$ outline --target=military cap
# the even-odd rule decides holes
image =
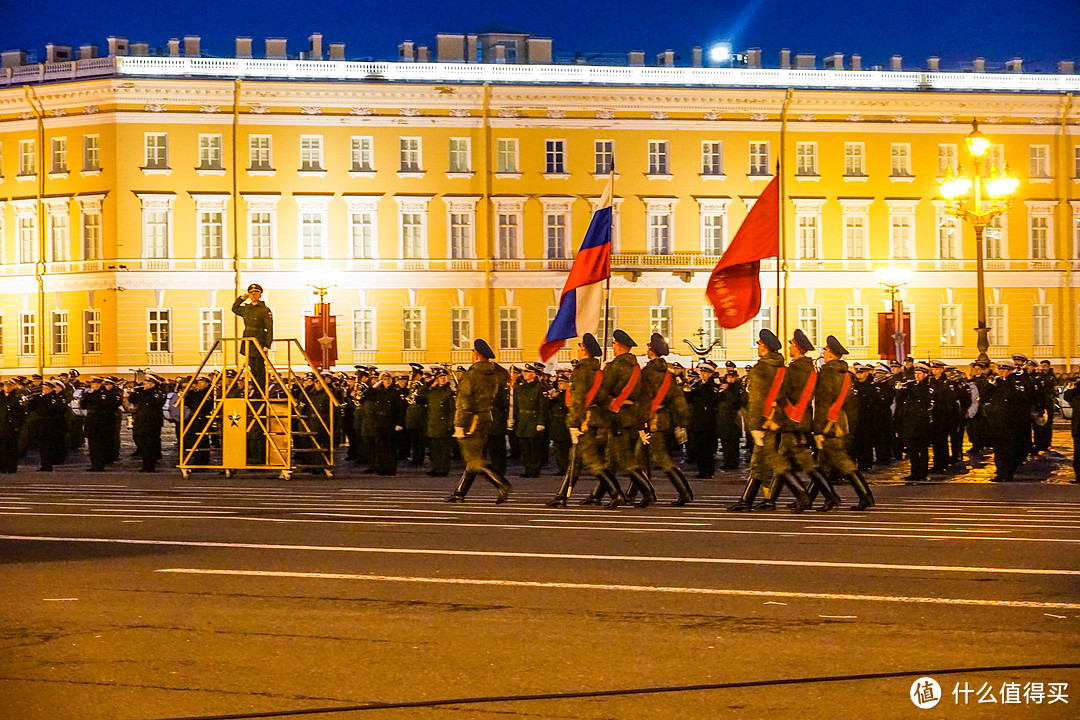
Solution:
[[[591,333],[586,333],[582,338],[581,346],[593,357],[599,357],[603,355],[603,351],[595,336]]]
[[[522,372],[526,372],[537,373],[538,371],[536,364],[532,363],[528,363],[523,365]],[[542,365],[540,370],[542,372]]]
[[[211,379],[206,376],[202,375],[201,375],[195,378],[196,383],[197,382],[204,382],[209,383]]]
[[[255,291],[264,292],[263,288],[260,284],[256,283],[251,283],[246,290],[249,292]]]
[[[771,351],[778,351],[783,345],[772,330],[764,328],[759,331],[758,339],[758,343],[763,344]]]
[[[914,364],[914,370],[919,371],[926,373],[930,373],[930,364],[921,361]]]
[[[432,371],[433,378],[443,377],[450,375],[447,369],[443,367],[435,367]]]
[[[716,364],[710,360],[705,360],[698,364],[698,370],[701,371],[716,372],[717,368]]]
[[[726,361],[725,366],[727,368],[733,369],[737,369],[737,367],[734,361],[730,360]]]
[[[75,379],[79,377],[80,376],[80,372],[76,369],[71,369],[69,372],[69,376],[71,379]]]
[[[457,372],[465,372],[466,368],[460,365],[455,368],[456,373]]]
[[[814,350],[814,345],[809,340],[801,328],[796,328],[793,334],[792,341],[796,346],[800,348],[805,352],[809,352]]]
[[[103,381],[104,382],[110,384],[118,384],[118,379],[114,377],[110,376],[106,376]]]
[[[42,375],[34,373],[31,377],[32,380],[43,380]]]
[[[146,381],[152,382],[156,384],[161,384],[163,380],[158,375],[151,373],[145,373],[143,380]]]
[[[1032,367],[1037,368],[1038,364],[1034,361],[1032,360],[1028,360],[1026,364],[1027,367]]]
[[[1040,365],[1043,365],[1050,366],[1051,364],[1049,360],[1042,360],[1041,362],[1040,360]]]
[[[231,378],[236,376],[237,372],[235,369],[230,368],[225,371],[225,375],[227,378]]]
[[[485,340],[479,338],[474,341],[474,351],[486,359],[493,359],[495,355],[491,348]]]
[[[895,360],[893,360],[889,362],[889,367],[894,369],[896,368],[900,368],[902,367],[901,363]]]
[[[423,366],[419,363],[409,363],[409,367],[413,370],[420,372],[424,370]]]
[[[51,382],[56,388],[61,390],[66,389],[66,383],[58,379],[56,379]]]
[[[613,334],[613,341],[627,347],[636,347],[637,343],[624,331],[620,329],[616,329]]]
[[[976,367],[989,368],[992,363],[988,360],[977,360],[971,364]]]
[[[3,380],[3,384],[17,384],[17,383],[16,379],[12,377],[8,377]]]
[[[871,367],[862,363],[856,362],[852,364],[852,368],[856,373],[860,372],[864,372],[869,371]]]
[[[18,384],[23,384],[27,383],[28,379],[24,376],[17,376],[15,379]]]
[[[826,346],[834,355],[841,356],[848,354],[848,352],[844,346],[839,342],[835,336],[829,335],[826,339]]]
[[[933,369],[935,368],[939,368],[943,369],[946,368],[946,364],[940,360],[933,360],[928,363],[929,367]]]
[[[1029,360],[1025,355],[1021,354],[1014,354],[1012,357],[1013,362],[1016,364],[1021,364],[1025,363]]]
[[[658,356],[662,357],[668,355],[670,351],[668,344],[661,334],[657,333],[653,333],[650,338],[648,347]]]
[[[680,362],[676,361],[668,364],[669,368],[680,369],[684,369],[684,367]]]
[[[891,369],[888,363],[883,362],[879,362],[875,367],[875,372],[889,373]]]
[[[913,356],[909,355],[907,355],[904,360],[904,362],[914,362],[914,360]]]
[[[104,382],[104,377],[100,376],[93,376],[90,381],[92,383],[100,383]]]
[[[511,364],[509,368],[509,372],[512,374],[521,372],[521,369],[515,364]]]

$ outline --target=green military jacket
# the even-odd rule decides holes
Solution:
[[[501,394],[508,397],[508,386],[509,374],[494,362],[485,359],[472,364],[460,380],[456,402],[454,423],[455,427],[463,427],[467,435],[479,428],[490,428],[493,420],[493,407]]]
[[[645,420],[641,406],[643,399],[643,387],[639,377],[628,397],[617,412],[612,411],[610,405],[624,390],[632,378],[634,368],[639,367],[637,357],[631,353],[627,352],[616,357],[604,367],[603,380],[596,398],[597,404],[604,410],[599,419],[607,427],[613,430],[636,429],[643,427]]]
[[[430,438],[443,438],[450,437],[453,432],[455,408],[455,400],[452,388],[448,385],[441,386],[433,385],[423,391],[427,409],[426,435]]]
[[[849,431],[849,425],[846,408],[846,402],[854,386],[854,378],[848,371],[848,364],[843,359],[835,359],[827,362],[819,372],[814,397],[814,406],[812,424],[814,434],[830,437],[845,437]]]
[[[274,323],[272,312],[266,304],[261,301],[257,304],[245,304],[246,297],[238,297],[234,302],[231,309],[233,313],[243,318],[245,326],[242,336],[255,338],[263,348],[269,348],[273,340],[273,327]],[[242,346],[241,351],[246,354],[246,347]]]
[[[683,390],[672,376],[655,412],[650,412],[666,376],[670,375],[664,358],[656,358],[649,361],[641,371],[640,382],[642,387],[641,400],[641,417],[647,421],[649,432],[666,432],[678,427],[686,427],[689,417],[689,411]]]
[[[550,418],[550,403],[545,393],[545,388],[537,379],[532,382],[519,381],[515,387],[514,400],[514,434],[520,438],[540,437],[544,431],[537,430],[537,425],[548,427]]]
[[[579,361],[572,373],[570,379],[570,401],[567,416],[567,425],[571,428],[582,428],[588,418],[589,424],[593,427],[601,427],[599,420],[600,411],[597,405],[599,391],[594,396],[591,403],[586,403],[589,392],[594,386],[598,374],[601,374],[599,359],[590,357]]]
[[[780,392],[774,417],[780,424],[782,432],[808,432],[812,429],[813,409],[811,396],[804,406],[801,416],[796,420],[790,416],[798,414],[798,406],[806,385],[816,371],[813,360],[807,355],[789,362]]]
[[[748,372],[746,379],[747,404],[746,421],[749,431],[763,430],[763,425],[770,414],[766,413],[765,402],[769,393],[778,370],[784,366],[784,359],[778,352],[772,351],[761,357],[758,361]]]

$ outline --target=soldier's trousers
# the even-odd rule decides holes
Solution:
[[[783,470],[774,470],[775,472],[808,471],[816,468],[817,466],[806,440],[807,433],[799,432],[780,432],[779,455],[785,466]]]
[[[564,475],[567,470],[569,462],[569,455],[571,444],[569,441],[552,441],[550,453],[554,460],[559,473]]]
[[[646,446],[638,442],[635,447],[641,466],[646,468],[646,472],[651,476],[652,469],[656,468],[665,473],[674,468],[674,463],[666,442],[666,434],[661,432],[654,432],[651,436],[650,444]]]
[[[19,437],[17,432],[15,433],[0,435],[0,473],[13,473],[17,471],[19,456]]]
[[[1048,450],[1052,443],[1052,418],[1048,418],[1047,422],[1041,426],[1034,424],[1033,426],[1034,444],[1033,448],[1036,452]]]
[[[501,475],[505,475],[507,462],[507,437],[504,431],[491,434],[489,438],[485,429],[486,445],[486,452],[490,467]]]
[[[436,438],[428,438],[428,442],[430,447],[431,469],[431,474],[438,476],[445,476],[449,474],[451,461],[452,443],[452,438],[446,437],[438,437]]]
[[[1025,456],[1024,438],[1018,438],[1007,436],[998,436],[993,438],[994,459],[996,471],[996,480],[1007,481],[1013,480],[1016,471]]]
[[[922,480],[927,478],[929,470],[929,440],[924,437],[908,438],[906,449],[911,465],[911,477],[915,480]]]
[[[1073,461],[1074,475],[1075,477],[1074,482],[1080,482],[1080,455],[1077,454],[1077,450],[1080,445],[1080,436],[1073,434],[1072,439],[1074,448]],[[0,471],[2,471],[1,467]]]
[[[970,420],[967,425],[967,434],[972,446],[971,453],[978,455],[983,453],[986,443],[985,420],[981,413]]]
[[[373,467],[376,474],[383,476],[396,475],[398,456],[394,433],[377,435],[373,439],[373,448],[374,452]]]
[[[934,434],[932,442],[933,452],[933,469],[936,471],[945,471],[950,462],[949,439],[952,431],[952,427],[943,427],[935,425],[933,431]]]
[[[856,471],[856,466],[847,452],[846,444],[843,437],[825,437],[822,446],[818,451],[817,459],[820,466],[828,475],[831,471],[842,478]]]
[[[711,478],[715,471],[715,456],[718,444],[718,438],[713,430],[707,431],[691,431],[688,446],[689,455],[688,460],[697,466],[699,478]]]
[[[106,429],[106,433],[96,432],[88,436],[88,451],[91,468],[95,470],[103,470],[105,466],[109,461],[109,457],[112,451],[112,444],[111,429]],[[193,461],[192,464],[206,464],[206,462]],[[185,451],[189,448],[191,444],[185,444]]]
[[[415,466],[423,464],[425,457],[425,435],[423,430],[419,429],[408,429],[409,443],[409,464]]]
[[[521,437],[517,438],[523,464],[523,475],[528,476],[538,476],[541,468],[543,438],[539,436],[535,437]]]
[[[156,433],[152,431],[145,433],[133,434],[133,439],[139,451],[139,455],[142,463],[142,469],[147,470],[155,470],[155,465],[162,457],[160,427]]]
[[[467,435],[463,438],[457,438],[462,456],[466,464],[466,473],[480,473],[489,466],[489,461],[485,456],[485,451],[491,448],[488,435],[490,424],[479,424],[472,434]],[[505,458],[505,435],[499,434],[494,437],[503,443],[504,460]],[[492,468],[501,473],[492,463]]]
[[[765,431],[763,445],[759,446],[755,444],[750,463],[750,479],[764,483],[769,480],[771,473],[776,472],[784,472],[788,469],[780,458],[778,453],[779,433],[772,431]]]
[[[605,466],[616,472],[629,473],[643,468],[634,451],[634,447],[638,438],[637,433],[630,430],[623,429],[618,431],[610,431],[605,449]]]
[[[951,452],[951,462],[961,462],[963,457],[964,422],[959,422],[952,430],[949,436]]]
[[[868,470],[872,467],[874,460],[874,452],[873,437],[868,428],[863,428],[855,431],[851,437],[852,441],[852,453],[859,470]]]
[[[593,428],[588,428],[579,438],[576,449],[577,467],[586,467],[591,474],[598,477],[607,467],[605,455],[608,436],[605,430]]]

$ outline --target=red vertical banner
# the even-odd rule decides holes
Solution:
[[[305,320],[304,346],[306,354],[311,364],[317,368],[324,369],[336,365],[337,355],[336,316],[327,316],[328,322],[324,325],[324,319],[320,316],[307,316]],[[328,339],[329,351],[325,368],[323,362],[324,337]]]
[[[878,312],[878,353],[881,359],[903,361],[903,357],[897,357],[895,336],[896,330],[895,314],[891,312]],[[906,311],[903,315],[903,330],[905,338],[906,355],[910,355],[912,343],[911,326],[911,314]]]

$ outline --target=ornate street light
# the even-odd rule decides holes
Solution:
[[[987,351],[989,347],[986,307],[984,273],[984,248],[983,244],[985,227],[1010,207],[1019,183],[1018,179],[1010,174],[1006,163],[996,171],[984,169],[983,160],[991,145],[989,139],[979,131],[977,121],[972,119],[973,131],[966,136],[966,144],[973,161],[973,170],[970,176],[964,174],[962,165],[954,175],[950,167],[946,169],[945,176],[938,181],[942,197],[946,200],[945,212],[971,224],[975,230],[976,244],[978,319],[977,334],[978,360],[989,361]]]

